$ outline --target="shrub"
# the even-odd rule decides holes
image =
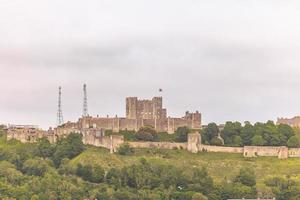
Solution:
[[[123,143],[123,145],[122,143],[118,149],[118,153],[121,155],[130,155],[134,153],[134,148],[130,147],[131,146],[127,143]]]
[[[178,142],[187,142],[187,138],[188,134],[190,131],[188,127],[180,127],[176,130],[175,135],[175,141]]]
[[[223,144],[222,140],[217,137],[214,137],[211,141],[210,143],[211,145],[222,146]]]
[[[141,127],[136,134],[136,138],[139,140],[146,141],[153,141],[157,139],[157,133],[154,129],[153,127],[149,126],[144,126],[146,127]]]
[[[256,179],[255,175],[254,170],[253,170],[249,168],[242,168],[240,171],[239,175],[235,178],[235,182],[237,182],[247,186],[252,187],[256,185]]]
[[[99,183],[103,182],[104,178],[105,171],[104,171],[102,167],[98,165],[94,166],[90,165],[86,165],[78,164],[77,166],[76,175],[80,176],[84,180],[94,183]]]
[[[287,146],[290,147],[294,147],[295,148],[300,146],[300,143],[298,138],[296,137],[298,136],[294,136],[290,137],[290,138],[287,143]]]
[[[48,168],[48,165],[45,160],[43,160],[39,158],[35,159],[30,159],[25,162],[22,171],[25,173],[29,175],[42,176],[45,174]]]

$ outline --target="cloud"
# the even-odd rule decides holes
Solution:
[[[124,100],[126,96],[138,96],[142,98],[150,98],[157,94],[157,88],[164,88],[164,102],[170,115],[180,116],[187,110],[198,110],[202,112],[205,123],[213,121],[223,123],[227,120],[241,120],[264,121],[278,117],[296,115],[300,107],[298,103],[299,67],[300,30],[299,21],[298,2],[287,3],[270,1],[257,2],[249,1],[189,1],[185,2],[177,1],[153,2],[139,1],[119,1],[117,5],[109,1],[91,1],[83,3],[79,1],[49,1],[39,2],[32,0],[24,1],[6,1],[0,9],[0,85],[1,96],[0,101],[0,122],[38,124],[43,127],[54,126],[56,119],[57,89],[60,84],[63,88],[63,110],[66,120],[75,120],[81,115],[82,97],[82,83],[88,83],[89,110],[92,114],[124,116]]]

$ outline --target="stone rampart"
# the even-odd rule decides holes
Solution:
[[[255,146],[235,147],[215,146],[205,145],[201,144],[201,137],[199,133],[192,133],[188,135],[188,141],[185,143],[161,142],[129,142],[129,145],[135,148],[149,148],[174,149],[185,149],[193,153],[203,152],[213,152],[232,153],[236,153],[243,154],[244,157],[258,157],[262,156],[277,157],[283,159],[290,157],[300,157],[300,148],[290,148],[283,146],[274,147],[268,146]],[[39,129],[29,128],[16,128],[8,129],[7,134],[7,140],[15,139],[20,141],[24,143],[31,143],[36,142],[38,138],[47,137],[50,142],[53,143],[60,137],[64,137],[72,132],[76,132],[74,128],[73,127],[65,129],[57,129],[45,131]],[[103,147],[109,149],[111,153],[116,152],[119,146],[125,142],[123,136],[117,135],[105,136],[103,131],[99,130],[95,128],[96,129],[85,129],[82,131],[77,133],[81,133],[83,136],[83,140],[84,144],[86,144],[99,147]]]
[[[232,147],[218,146],[202,145],[199,146],[199,151],[212,152],[230,153],[238,153],[243,154],[244,152],[244,148],[242,147]]]
[[[163,142],[129,142],[129,145],[134,148],[153,148],[170,149],[187,149],[187,143],[181,143]]]
[[[244,149],[244,157],[252,157],[265,156],[283,158],[288,158],[289,156],[289,152],[287,147],[283,146],[274,147],[268,146],[245,146]]]

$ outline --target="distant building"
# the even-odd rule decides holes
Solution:
[[[50,136],[48,133],[48,132],[38,128],[38,126],[32,125],[13,125],[9,124],[7,127],[7,138],[8,140],[12,139],[16,139],[24,143],[30,142],[31,143],[36,142],[38,138],[46,137]],[[47,138],[50,140],[51,142],[51,138]]]
[[[277,120],[277,124],[286,124],[291,126],[292,127],[300,127],[300,116],[296,116],[292,118],[278,118]]]

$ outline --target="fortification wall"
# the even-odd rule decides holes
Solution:
[[[216,146],[204,145],[200,145],[199,147],[199,151],[211,152],[215,152],[230,153],[238,153],[243,154],[244,152],[244,148],[242,147],[232,147]]]
[[[18,140],[23,143],[32,143],[36,142],[38,138],[43,138],[41,137],[47,136],[47,132],[40,129],[26,128],[12,128],[14,129],[9,129],[7,132],[7,140],[15,139]]]
[[[129,142],[129,144],[131,147],[138,148],[152,148],[169,149],[187,149],[187,143],[180,143],[162,142]]]
[[[105,136],[98,136],[94,133],[86,132],[85,134],[84,132],[83,143],[86,144],[98,147],[103,147],[109,149],[111,153],[116,152],[118,147],[123,143],[124,143],[124,137],[122,136],[117,135]]]
[[[120,118],[120,130],[137,130],[138,124],[136,123],[138,123],[136,119],[130,119]]]
[[[289,148],[288,155],[289,153],[289,157],[300,157],[300,148]]]
[[[289,157],[288,148],[284,146],[275,147],[267,146],[269,147],[263,146],[245,146],[244,149],[244,157],[251,157],[266,156],[282,158],[287,158]]]

